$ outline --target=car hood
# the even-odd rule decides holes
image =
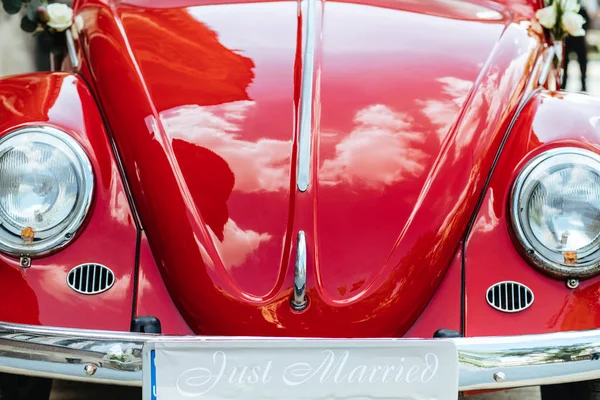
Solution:
[[[499,51],[499,40],[514,16],[501,7],[489,8],[477,3],[449,0],[384,0],[365,3],[328,1],[324,7],[317,1],[315,56],[311,166],[311,182],[306,192],[296,190],[297,130],[307,11],[296,2],[219,2],[212,4],[184,1],[172,3],[137,0],[120,2],[113,10],[120,21],[133,62],[153,110],[145,119],[145,134],[114,129],[118,145],[123,148],[137,139],[138,151],[125,152],[124,162],[147,235],[169,291],[186,321],[197,333],[227,335],[339,336],[402,336],[427,305],[456,251],[499,142],[498,128],[517,99],[528,58],[519,59],[530,44],[523,29],[517,28]],[[306,233],[308,309],[299,313],[290,308],[298,231]],[[124,109],[112,112],[125,114],[135,105],[123,103]],[[505,52],[499,61],[490,56],[495,52]]]

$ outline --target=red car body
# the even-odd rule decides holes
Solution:
[[[297,189],[304,17],[296,1],[204,0],[83,0],[75,1],[74,60],[66,57],[60,71],[3,78],[0,83],[0,136],[22,126],[48,124],[71,134],[85,149],[93,166],[96,187],[92,207],[78,237],[59,252],[32,260],[31,268],[21,268],[18,259],[0,254],[0,297],[14,306],[0,308],[0,320],[13,323],[128,332],[135,317],[154,316],[161,322],[162,333],[181,335],[330,337],[335,338],[400,337],[431,338],[438,329],[450,329],[468,337],[533,334],[592,329],[600,327],[599,277],[582,280],[576,290],[532,267],[514,242],[508,210],[513,182],[526,163],[545,150],[563,146],[580,147],[600,154],[599,101],[581,95],[556,92],[558,70],[547,62],[552,42],[533,18],[542,1],[372,0],[319,2],[312,107],[313,115],[309,186],[304,192]],[[64,283],[69,270],[87,261],[108,265],[115,273],[115,287],[94,297],[75,293]],[[522,313],[501,313],[489,306],[485,293],[494,282],[519,281],[535,292],[536,302]],[[296,234],[306,232],[308,307],[298,312],[289,305],[293,293]]]

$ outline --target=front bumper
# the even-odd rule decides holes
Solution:
[[[177,341],[178,337],[118,332],[80,330],[0,323],[0,372],[5,372],[61,379],[133,386],[142,386],[142,347],[147,340]],[[600,330],[595,330],[508,337],[453,338],[458,350],[459,365],[459,390],[495,389],[560,383],[600,378]]]

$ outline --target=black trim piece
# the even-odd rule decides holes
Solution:
[[[441,328],[443,329],[439,329],[434,333],[433,337],[436,338],[457,338],[462,337],[461,333],[458,332],[454,330]]]
[[[94,91],[90,90],[90,92],[99,112],[104,125],[106,129],[109,142],[112,149],[114,159],[117,165],[117,167],[127,198],[134,221],[137,230],[143,230],[140,218],[131,192],[130,187],[120,155],[119,151],[113,136],[111,127],[107,117],[104,112],[103,108],[100,101],[96,96]],[[78,71],[74,71],[75,74],[84,81],[89,88],[95,87]]]
[[[136,317],[136,312],[138,295],[139,281],[139,277],[141,245],[141,237],[142,231],[137,229],[136,238],[136,248],[134,270],[133,288],[132,301],[132,319]]]
[[[482,205],[497,164],[501,156],[507,141],[521,113],[534,97],[544,89],[542,87],[538,87],[531,92],[519,105],[509,125],[497,151],[477,203],[475,209],[467,226],[462,242],[461,264],[462,262],[461,276],[461,334],[465,335],[466,321],[465,303],[466,285],[466,244]]]
[[[130,188],[116,143],[113,136],[111,127],[107,117],[104,112],[101,102],[96,96],[96,92],[92,90],[93,85],[78,71],[73,72],[82,79],[88,87],[99,112],[107,133],[108,138],[119,173],[133,218],[136,229],[136,245],[134,265],[133,276],[133,288],[131,312],[132,320],[136,315],[136,311],[138,292],[139,280],[141,236],[143,229],[139,215],[135,206],[133,195]]]
[[[161,334],[162,332],[160,320],[156,317],[152,316],[140,316],[132,319],[131,328],[131,332],[142,333],[157,334]]]

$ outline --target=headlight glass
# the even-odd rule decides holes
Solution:
[[[546,152],[535,158],[526,166],[517,179],[513,192],[512,215],[516,235],[526,251],[527,256],[539,267],[551,274],[563,277],[587,277],[600,273],[600,157],[593,152],[572,148],[561,148]]]
[[[538,184],[533,189],[528,207],[529,218],[533,234],[546,248],[567,251],[579,251],[597,242],[600,235],[600,178],[595,172],[578,167],[564,166],[564,167],[541,178]]]
[[[80,145],[66,133],[49,127],[38,127],[21,129],[0,138],[0,250],[16,255],[41,255],[60,247],[68,242],[82,223],[90,204],[93,185],[93,181],[90,162]]]

